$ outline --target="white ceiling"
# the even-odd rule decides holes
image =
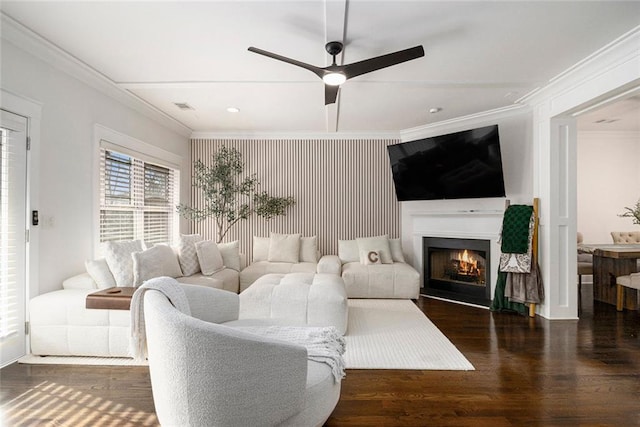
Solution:
[[[577,122],[579,131],[623,131],[640,132],[640,95],[635,95],[585,113],[579,116]]]
[[[507,106],[640,24],[640,1],[589,1],[567,2],[512,1],[364,1],[356,0],[244,1],[42,2],[2,0],[0,10],[131,93],[195,131],[228,132],[356,132],[395,131]],[[423,44],[425,57],[349,80],[341,88],[337,104],[324,107],[323,82],[307,70],[246,51],[250,45],[322,67],[331,63],[323,45],[332,39],[345,42],[344,64]],[[195,110],[180,111],[174,102],[186,102]],[[229,105],[241,109],[237,114],[227,113]],[[429,114],[431,107],[442,107],[441,113]]]

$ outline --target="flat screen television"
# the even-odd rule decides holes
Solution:
[[[505,197],[505,192],[498,127],[497,125],[484,127],[387,146],[396,193],[398,201]]]

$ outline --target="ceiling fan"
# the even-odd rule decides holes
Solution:
[[[338,41],[327,42],[325,46],[326,51],[333,57],[333,64],[324,68],[315,66],[254,47],[248,47],[249,51],[304,68],[314,73],[324,81],[325,85],[325,105],[331,104],[336,102],[339,86],[348,79],[367,73],[405,62],[411,60],[419,58],[424,56],[424,50],[421,45],[349,64],[341,65],[336,65],[336,56],[342,52],[343,48],[343,44]]]

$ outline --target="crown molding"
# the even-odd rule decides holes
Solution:
[[[459,130],[463,127],[474,127],[485,124],[490,121],[495,121],[531,112],[530,106],[519,104],[515,104],[509,106],[477,113],[465,116],[458,117],[430,124],[407,129],[400,131],[401,140],[406,141],[426,137],[424,136],[447,133]]]
[[[13,44],[20,49],[36,57],[68,75],[73,77],[117,101],[153,120],[162,126],[188,138],[191,134],[192,129],[151,105],[131,92],[117,86],[115,82],[64,50],[28,28],[4,13],[0,11],[0,18],[1,38]]]
[[[553,104],[554,113],[561,113],[563,105],[560,101],[562,98],[586,83],[596,81],[613,73],[630,73],[629,81],[640,79],[639,69],[637,65],[640,60],[640,51],[638,47],[640,43],[640,25],[631,30],[609,43],[553,78],[547,84],[532,91],[520,98],[516,102],[534,105],[544,102],[549,99],[558,101]]]
[[[354,140],[373,139],[377,140],[384,139],[390,139],[399,140],[401,136],[399,132],[324,132],[240,132],[193,132],[190,139],[231,139],[254,140]]]

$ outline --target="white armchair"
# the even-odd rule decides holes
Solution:
[[[219,323],[238,319],[238,295],[216,289],[194,286],[184,286],[190,306],[191,317],[177,310],[161,292],[150,290],[144,295],[144,309],[148,351],[153,397],[159,421],[164,425],[205,426],[318,426],[324,423],[336,406],[340,393],[340,382],[335,382],[329,365],[307,360],[307,352],[304,347],[244,332]]]

